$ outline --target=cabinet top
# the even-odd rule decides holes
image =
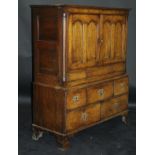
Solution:
[[[63,4],[57,4],[53,5],[31,5],[29,6],[33,8],[40,7],[52,7],[57,8],[55,7],[62,8],[81,8],[85,9],[84,8],[94,9],[98,9],[113,10],[124,10],[128,11],[132,9],[130,8],[119,8],[109,7],[97,6],[93,6],[81,5],[77,5]]]

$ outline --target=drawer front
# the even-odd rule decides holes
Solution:
[[[85,127],[83,126],[96,122],[100,120],[100,104],[96,104],[94,105],[92,107],[92,105],[81,110],[75,110],[67,113],[66,122],[66,127],[67,131],[69,131],[77,129],[81,127]]]
[[[104,100],[111,97],[113,94],[113,82],[109,82],[107,83],[106,83],[94,86],[87,89],[87,94],[88,98],[87,99],[88,103],[91,103]]]
[[[100,120],[100,103],[96,104],[92,106],[91,105],[88,109],[87,107],[85,111],[86,117],[87,118],[82,120],[86,123],[84,124],[88,124],[86,125],[96,122]]]
[[[79,90],[70,91],[68,92],[67,97],[67,109],[73,109],[79,107],[80,107],[86,104],[86,90],[84,89],[77,89]]]
[[[123,111],[127,109],[128,107],[128,95],[124,95],[116,98],[114,98],[108,101],[101,104],[101,118],[106,118],[118,113]]]
[[[119,95],[125,93],[129,92],[128,91],[128,77],[126,77],[124,78],[118,79],[114,81],[114,95]]]

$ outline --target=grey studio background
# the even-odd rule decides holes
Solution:
[[[136,113],[135,109],[136,105],[136,46],[136,4],[135,0],[70,0],[58,0],[60,1],[52,0],[19,0],[19,14],[18,12],[19,39],[18,43],[19,47],[18,66],[18,90],[19,94],[18,119],[18,143],[19,155],[80,155],[136,155]],[[119,117],[82,131],[74,136],[71,140],[71,148],[65,152],[60,151],[57,147],[53,134],[44,133],[44,136],[38,141],[33,141],[31,137],[32,133],[32,129],[31,126],[32,122],[31,99],[31,95],[32,91],[31,87],[32,77],[32,61],[31,38],[31,12],[30,5],[53,4],[59,4],[74,4],[87,5],[98,6],[111,7],[128,8],[132,8],[129,15],[128,26],[128,41],[127,64],[127,72],[129,75],[129,84],[130,88],[129,97],[129,124],[130,125],[126,126],[121,122]]]
[[[130,91],[129,95],[130,94],[129,98],[131,106],[135,106],[135,102],[136,84],[136,43],[135,38],[136,24],[135,19],[136,21],[136,7],[135,0],[82,0],[57,0],[59,1],[53,0],[19,0],[19,53],[19,61],[18,59],[19,65],[19,97],[20,103],[24,102],[31,103],[26,101],[28,100],[26,99],[30,100],[31,94],[32,69],[32,60],[31,39],[31,10],[29,6],[33,4],[38,4],[36,5],[43,4],[73,4],[88,5],[99,6],[112,7],[131,8],[130,14],[129,15],[128,38],[128,42],[127,63],[127,71],[129,75]]]

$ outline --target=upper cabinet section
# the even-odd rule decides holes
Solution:
[[[70,15],[69,16],[69,23],[68,34],[69,38],[68,39],[69,43],[68,56],[68,67],[71,69],[76,69],[85,67],[89,67],[97,64],[97,56],[99,52],[98,44],[98,40],[100,33],[100,16],[98,15],[86,15],[76,14],[72,14]]]
[[[126,64],[125,66],[126,56],[127,32],[127,26],[128,10],[126,9],[105,8],[99,7],[75,6],[66,5],[54,6],[44,6],[32,6],[32,22],[33,42],[34,64],[38,64],[34,68],[35,77],[37,82],[46,81],[47,77],[49,79],[48,83],[60,83],[81,80],[92,80],[96,78],[105,78],[114,76],[124,74],[126,70]]]
[[[125,62],[126,57],[126,53],[127,31],[127,16],[122,14],[118,15],[108,14],[91,14],[91,11],[89,14],[85,13],[84,14],[74,13],[70,13],[68,16],[68,55],[67,59],[68,63],[68,70],[87,68],[87,67],[102,66],[106,64],[111,64],[121,62]]]

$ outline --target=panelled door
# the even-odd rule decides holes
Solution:
[[[100,41],[99,60],[99,64],[103,64],[114,63],[118,62],[125,61],[126,45],[126,35],[127,31],[126,24],[126,16],[116,15],[101,15],[100,22],[101,20],[101,27],[100,31],[101,33],[100,37]]]
[[[95,66],[98,60],[98,55],[99,51],[98,40],[100,33],[100,15],[72,14],[70,15],[69,16],[69,21],[68,19],[69,24],[68,33],[68,68],[71,70],[75,69],[79,69],[87,67]]]

